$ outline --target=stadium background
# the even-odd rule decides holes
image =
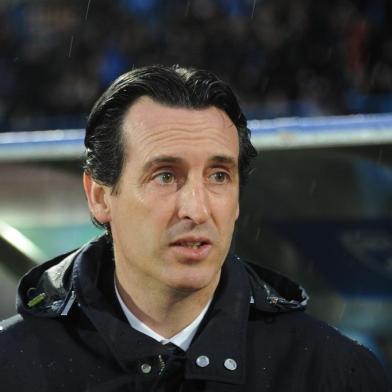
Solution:
[[[235,240],[239,253],[279,270],[302,283],[311,294],[310,311],[371,348],[390,370],[392,362],[392,177],[391,166],[392,120],[388,113],[392,111],[392,3],[387,0],[248,0],[120,0],[116,1],[90,0],[37,0],[33,1],[1,0],[0,8],[0,318],[12,314],[16,279],[35,262],[77,246],[97,233],[89,221],[80,181],[82,148],[81,143],[86,116],[94,100],[115,77],[134,66],[157,63],[202,67],[214,71],[233,85],[251,122],[255,142],[260,152],[252,184],[241,199],[242,215]],[[51,129],[57,132],[36,132]]]

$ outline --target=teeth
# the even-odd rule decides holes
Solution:
[[[195,249],[201,246],[201,242],[189,242],[184,244],[186,247]]]

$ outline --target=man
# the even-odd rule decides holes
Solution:
[[[209,72],[173,67],[152,66],[133,70],[117,79],[95,104],[88,121],[85,142],[87,150],[84,177],[84,186],[91,214],[96,224],[105,227],[106,235],[67,255],[60,256],[32,270],[20,281],[18,303],[18,315],[1,323],[0,344],[1,386],[4,391],[277,391],[388,391],[383,370],[369,351],[341,335],[325,324],[314,320],[302,312],[308,298],[299,286],[276,274],[240,260],[230,250],[234,226],[239,214],[239,192],[249,173],[251,160],[257,154],[251,144],[245,118],[230,87]]]

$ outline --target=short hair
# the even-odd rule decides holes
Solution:
[[[128,110],[137,99],[143,96],[147,96],[156,102],[171,107],[178,107],[194,109],[201,109],[213,106],[223,110],[235,125],[239,136],[239,169],[240,187],[246,184],[251,168],[251,160],[256,157],[257,153],[250,140],[250,131],[247,127],[247,121],[245,116],[242,112],[235,94],[227,83],[221,80],[213,73],[209,71],[176,66],[169,66],[154,65],[134,69],[122,75],[115,80],[94,104],[87,121],[85,139],[86,155],[83,169],[98,183],[111,187],[115,192],[126,159],[122,126],[123,120]],[[93,222],[99,227],[109,228],[93,218]]]

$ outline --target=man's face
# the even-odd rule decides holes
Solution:
[[[126,159],[116,193],[105,192],[108,205],[108,220],[111,226],[114,246],[117,273],[124,279],[131,277],[147,287],[153,286],[192,291],[215,287],[219,279],[221,267],[229,250],[235,223],[239,213],[239,179],[238,168],[239,142],[236,127],[224,112],[214,107],[201,110],[167,107],[143,96],[126,113],[123,124],[125,152]]]

